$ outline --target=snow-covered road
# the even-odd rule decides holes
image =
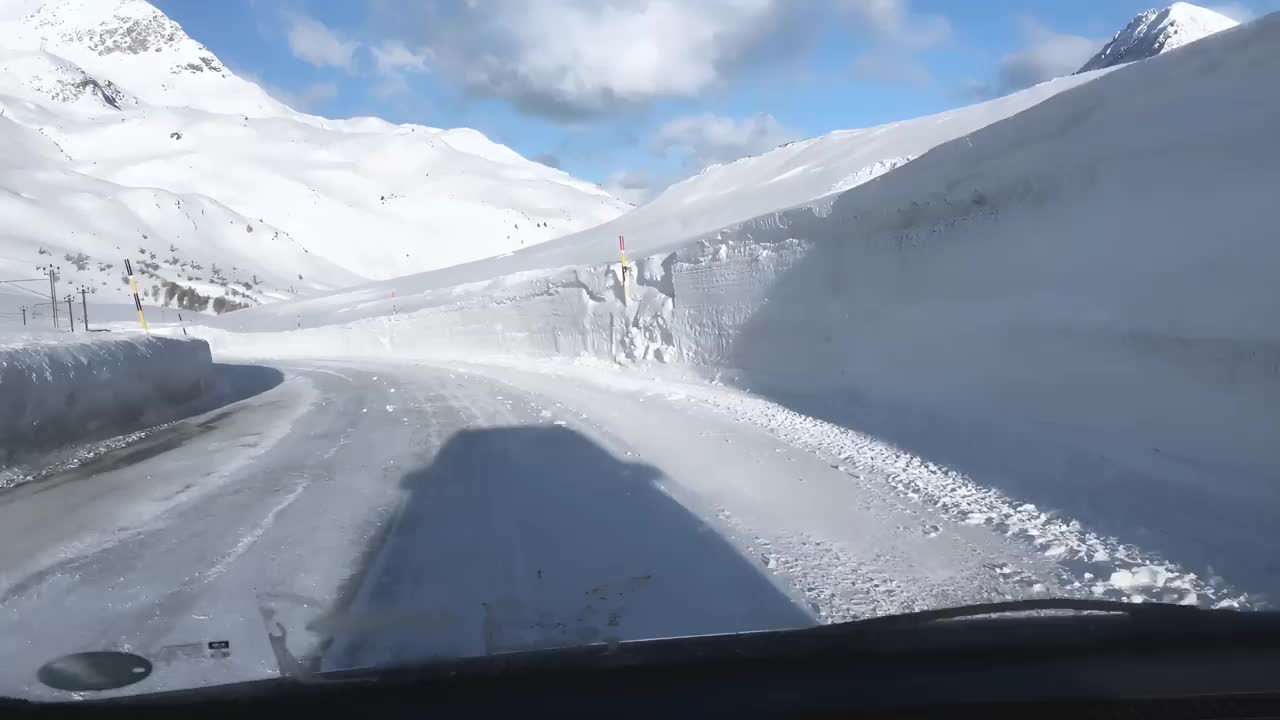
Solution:
[[[255,379],[278,371],[282,382],[249,399],[152,431],[93,460],[0,493],[0,633],[0,695],[52,697],[34,681],[39,665],[66,652],[128,649],[157,661],[154,675],[128,690],[135,692],[275,676],[281,647],[311,667],[328,668],[599,641],[801,626],[874,614],[1043,593],[1082,593],[1061,561],[1067,549],[1033,543],[1011,529],[1012,514],[998,526],[923,500],[902,479],[925,469],[903,465],[905,475],[876,475],[887,460],[867,445],[837,463],[796,438],[840,439],[811,424],[789,439],[785,412],[732,390],[699,383],[651,383],[642,375],[600,371],[569,374],[480,365],[316,361],[274,367],[221,366],[221,372]],[[229,657],[210,657],[207,642],[229,640]]]

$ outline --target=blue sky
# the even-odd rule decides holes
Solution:
[[[709,164],[761,152],[786,141],[844,128],[864,127],[949,109],[1072,71],[1135,14],[1153,5],[1149,0],[256,0],[150,0],[234,69],[296,108],[331,117],[367,115],[440,127],[473,127],[530,158],[539,158],[636,200]],[[1240,19],[1280,9],[1280,0],[1205,4]]]

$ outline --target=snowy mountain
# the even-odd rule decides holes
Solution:
[[[1237,22],[1215,11],[1185,2],[1176,2],[1163,10],[1151,9],[1139,14],[1094,56],[1077,72],[1087,72],[1149,58],[1196,41],[1207,36],[1235,26]]]
[[[287,107],[268,96],[261,88],[231,73],[211,51],[187,35],[179,25],[144,0],[0,0],[0,18],[4,49],[8,50],[43,51],[80,66],[97,77],[125,85],[131,94],[149,104],[192,108],[217,113],[235,113],[256,117],[282,117],[290,113]]]
[[[12,205],[0,230],[0,272],[52,258],[90,256],[91,273],[99,264],[118,275],[121,252],[141,253],[161,298],[169,281],[204,295],[239,288],[241,302],[261,302],[503,254],[612,219],[630,207],[597,186],[523,157],[473,130],[391,124],[375,118],[332,120],[296,112],[229,70],[219,58],[145,0],[0,0],[0,142],[13,150],[0,158],[0,202]],[[196,214],[197,207],[237,232],[228,235]],[[80,279],[98,286],[120,281],[95,274]]]
[[[399,296],[538,269],[604,262],[618,259],[618,235],[624,235],[629,258],[669,250],[696,238],[767,213],[824,200],[901,168],[935,146],[966,135],[1097,77],[1106,71],[1053,80],[1000,98],[934,115],[864,129],[842,130],[785,145],[767,153],[708,168],[699,174],[671,186],[648,203],[606,223],[506,255],[361,287],[254,313],[264,318],[274,315],[280,327],[293,317],[291,310],[337,306],[352,298],[383,297],[382,288],[397,287]],[[377,314],[382,308],[363,305],[356,314]]]

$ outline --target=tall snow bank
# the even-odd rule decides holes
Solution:
[[[45,449],[84,438],[108,434],[115,428],[136,425],[173,407],[200,397],[209,381],[213,366],[209,346],[202,340],[146,336],[74,339],[60,336],[56,339],[30,337],[0,342],[0,463],[24,452]]]

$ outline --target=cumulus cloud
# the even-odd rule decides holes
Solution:
[[[1100,49],[1105,41],[1074,35],[1057,33],[1032,18],[1023,18],[1021,22],[1026,44],[1022,49],[1003,56],[999,62],[997,87],[999,93],[1006,93],[1022,89],[1053,78],[1073,74]]]
[[[432,50],[434,69],[453,78],[474,94],[506,99],[525,111],[563,121],[621,109],[662,97],[692,97],[722,84],[733,71],[765,55],[795,52],[803,45],[795,37],[813,32],[812,9],[792,0],[466,0],[428,0],[414,3],[374,0],[371,7],[399,27],[414,27],[413,42]]]
[[[294,56],[317,67],[332,67],[344,69],[351,69],[353,62],[353,56],[360,43],[345,38],[339,33],[315,19],[301,13],[291,12],[285,15],[285,26],[288,45]]]
[[[714,163],[723,163],[770,150],[792,139],[793,135],[770,114],[760,113],[741,120],[709,113],[673,118],[658,129],[653,140],[654,149],[664,156],[679,155],[685,168],[694,172]]]

